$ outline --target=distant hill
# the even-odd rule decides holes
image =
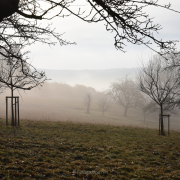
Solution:
[[[77,84],[79,84],[92,87],[96,89],[97,90],[102,91],[108,89],[108,88],[112,82],[114,82],[123,77],[127,76],[131,78],[135,78],[137,70],[139,69],[135,68],[123,68],[121,69],[116,69],[96,70],[53,70],[47,69],[43,70],[45,71],[48,78],[49,79],[51,79],[50,83],[51,82],[65,83],[73,86]]]

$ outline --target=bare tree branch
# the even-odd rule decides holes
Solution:
[[[14,54],[19,58],[11,57],[9,56],[8,58],[1,55],[0,56],[0,84],[5,87],[7,87],[13,90],[13,91],[17,89],[27,90],[31,90],[33,88],[38,86],[42,86],[43,84],[47,79],[47,78],[44,72],[38,72],[32,65],[27,62],[27,59],[23,59],[23,55],[20,52],[21,48],[20,46],[16,46],[16,49],[14,49]],[[2,54],[6,54],[6,51],[5,53],[3,52]]]
[[[88,0],[79,4],[74,0],[19,0],[0,0],[0,28],[1,30],[3,26],[14,31],[9,37],[7,32],[0,30],[1,37],[0,36],[0,41],[8,41],[4,44],[11,43],[11,41],[18,37],[21,39],[25,38],[28,43],[31,43],[37,40],[44,43],[53,43],[48,41],[50,36],[51,36],[58,40],[61,45],[69,44],[69,42],[63,41],[60,37],[60,35],[55,33],[55,31],[51,30],[51,24],[47,29],[41,25],[38,26],[38,20],[47,19],[51,19],[55,17],[65,17],[72,15],[77,17],[86,22],[100,22],[102,21],[106,23],[106,30],[115,33],[114,37],[115,41],[114,45],[118,49],[125,51],[124,48],[127,42],[130,43],[140,45],[144,45],[161,55],[165,55],[173,52],[176,48],[176,40],[165,41],[157,38],[154,36],[163,28],[158,24],[153,23],[153,18],[148,15],[145,9],[149,6],[166,9],[168,11],[172,11],[179,14],[180,12],[172,8],[170,3],[165,5],[159,4],[158,0],[95,0]],[[156,48],[152,47],[154,43],[158,47]],[[43,37],[40,35],[44,35],[49,38]]]

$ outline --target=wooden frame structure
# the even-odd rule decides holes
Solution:
[[[159,114],[159,136],[161,133],[161,116],[166,117],[168,117],[168,134],[170,137],[170,115],[169,114],[167,115],[163,115]]]
[[[14,126],[18,125],[19,126],[20,125],[19,120],[19,97],[17,96],[12,97],[10,96],[6,96],[6,126],[8,126],[8,99],[11,99],[11,101],[13,97],[13,104],[14,118]]]

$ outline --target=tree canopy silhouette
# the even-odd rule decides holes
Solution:
[[[0,0],[0,21],[4,20],[2,19],[9,16],[13,14],[18,11],[18,8],[19,0]]]
[[[141,45],[143,44],[161,55],[167,54],[175,50],[176,41],[172,40],[164,41],[155,37],[155,33],[158,33],[162,28],[159,24],[155,24],[152,19],[146,11],[147,6],[162,8],[179,13],[180,12],[171,8],[171,4],[164,5],[160,4],[158,0],[93,0],[81,1],[79,5],[76,0],[4,0],[0,0],[0,48],[4,48],[7,52],[9,47],[18,37],[21,43],[28,43],[30,44],[36,41],[51,44],[55,43],[48,37],[51,36],[60,42],[61,45],[65,45],[70,43],[61,39],[61,35],[54,31],[51,25],[44,27],[42,25],[38,25],[37,20],[48,19],[50,20],[55,17],[65,17],[71,15],[75,16],[86,22],[105,22],[106,30],[115,33],[114,37],[115,41],[114,45],[118,49],[125,51],[124,47],[128,41],[133,44]],[[160,49],[153,48],[153,43]]]

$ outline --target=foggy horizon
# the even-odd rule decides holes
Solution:
[[[127,69],[137,69],[141,68],[138,66],[136,67],[124,67],[120,68],[122,67],[116,68],[104,68],[100,69],[102,68],[98,69],[84,69],[86,68],[82,69],[55,69],[51,68],[53,69],[49,68],[40,68],[42,67],[36,69],[39,70],[45,70],[43,71],[47,70],[62,71],[99,71],[103,70],[101,71],[106,70],[112,70]]]
[[[139,68],[112,68],[114,69],[110,69],[90,70],[85,70],[87,69],[81,70],[64,70],[44,69],[37,69],[40,70],[44,70],[47,76],[48,82],[55,82],[68,84],[72,86],[75,86],[76,84],[81,85],[89,86],[94,88],[99,91],[104,91],[108,89],[113,82],[117,82],[119,79],[124,78],[127,76],[131,78],[135,78],[137,72]]]

